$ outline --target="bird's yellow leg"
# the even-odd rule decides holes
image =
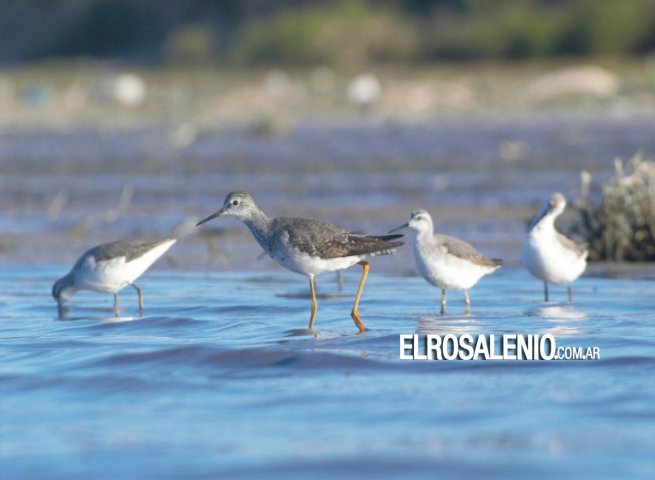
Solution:
[[[308,329],[313,331],[317,309],[317,303],[315,285],[314,275],[310,275],[309,280],[311,295],[312,304],[311,307],[311,314]]]
[[[352,319],[361,332],[366,331],[366,326],[361,320],[358,310],[358,306],[365,282],[368,274],[369,268],[369,263],[365,261],[358,262],[363,268],[362,277],[361,277],[357,293],[351,314]]]

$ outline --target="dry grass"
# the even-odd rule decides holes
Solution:
[[[603,261],[629,261],[634,262],[655,261],[655,162],[645,159],[641,154],[637,154],[628,161],[615,160],[615,176],[602,186],[602,199],[600,203],[593,202],[587,195],[576,202],[582,221],[575,229],[585,238],[589,245],[591,259]]]

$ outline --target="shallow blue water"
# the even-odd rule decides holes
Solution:
[[[543,303],[541,285],[522,270],[505,269],[484,280],[472,291],[473,315],[464,316],[462,295],[452,293],[447,317],[436,317],[438,292],[418,278],[371,274],[359,311],[371,331],[359,336],[348,315],[359,272],[347,272],[343,297],[331,275],[319,278],[318,338],[302,334],[310,312],[305,279],[288,273],[202,273],[150,272],[141,281],[147,310],[139,319],[133,291],[121,292],[122,317],[113,317],[110,297],[84,292],[75,297],[66,320],[59,319],[49,293],[52,282],[65,267],[1,269],[0,310],[0,472],[4,478],[213,478],[229,474],[245,478],[367,476],[412,478],[436,474],[459,478],[477,475],[505,477],[650,477],[655,469],[655,316],[652,311],[655,283],[651,280],[585,278],[575,284],[575,304]],[[399,362],[399,333],[553,334],[559,345],[600,346],[601,360],[536,362],[484,361]],[[564,301],[565,290],[554,288],[552,298]]]

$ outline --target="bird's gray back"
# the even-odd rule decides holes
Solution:
[[[402,245],[402,242],[393,242],[398,236],[392,236],[382,237],[350,232],[336,225],[314,220],[298,218],[279,217],[272,220],[271,236],[274,241],[279,241],[283,238],[287,238],[288,246],[313,256],[327,259],[358,255],[370,255],[388,253],[395,247]]]
[[[129,240],[124,240],[111,242],[99,245],[88,250],[76,263],[76,267],[80,265],[88,256],[93,256],[96,262],[99,262],[121,257],[125,257],[127,263],[140,257],[149,251],[158,246],[171,240],[170,238],[158,241],[150,242],[151,241]]]
[[[580,245],[577,244],[570,239],[559,232],[556,231],[556,237],[559,242],[565,249],[570,251],[574,253],[577,257],[581,257],[587,253],[586,244]]]
[[[502,265],[502,261],[497,259],[491,259],[479,253],[473,246],[462,240],[448,235],[436,234],[434,237],[437,246],[446,249],[447,253],[456,257],[477,265],[493,267]]]

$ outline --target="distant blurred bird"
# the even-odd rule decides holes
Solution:
[[[468,290],[474,286],[482,276],[488,275],[501,267],[503,261],[496,259],[490,259],[477,252],[474,247],[464,241],[454,237],[433,233],[433,220],[426,210],[420,209],[412,212],[410,221],[405,224],[390,231],[390,233],[408,227],[416,231],[413,250],[416,267],[425,280],[441,289],[441,314],[445,315],[446,301],[446,289],[464,290],[465,295],[466,313],[470,313],[470,299]]]
[[[119,306],[118,297],[118,291],[129,285],[137,291],[140,310],[143,310],[143,299],[141,289],[133,283],[138,278],[178,240],[172,238],[168,238],[163,240],[154,242],[138,241],[117,241],[103,244],[90,249],[79,258],[69,273],[55,282],[51,294],[61,308],[78,290],[89,290],[104,293],[112,293],[114,297],[114,310],[117,311]]]
[[[368,73],[358,75],[352,79],[347,88],[347,95],[349,102],[358,107],[363,108],[370,107],[382,97],[382,87],[380,81],[375,75]]]
[[[549,200],[531,223],[523,247],[523,261],[530,273],[544,282],[544,295],[545,301],[549,300],[548,284],[567,284],[568,300],[572,302],[572,283],[585,271],[588,252],[585,245],[578,245],[557,231],[554,223],[556,219],[564,210],[566,206],[566,199],[562,194],[557,192],[552,194]]]

